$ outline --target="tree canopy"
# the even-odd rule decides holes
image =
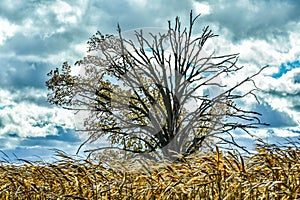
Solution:
[[[110,143],[110,147],[124,151],[174,160],[179,154],[187,156],[198,150],[200,146],[214,139],[239,146],[234,140],[233,131],[240,131],[252,134],[247,130],[264,124],[259,119],[259,113],[241,108],[236,103],[251,95],[256,98],[254,91],[258,89],[255,85],[254,79],[261,71],[251,75],[239,81],[236,85],[229,87],[223,84],[219,77],[226,77],[226,74],[239,73],[243,67],[237,66],[238,54],[217,55],[213,52],[208,55],[205,51],[205,44],[215,36],[208,26],[195,32],[196,22],[199,16],[193,17],[191,11],[188,26],[183,28],[178,16],[173,25],[169,20],[167,31],[160,33],[146,33],[142,30],[135,31],[135,39],[128,39],[124,37],[118,24],[118,35],[106,35],[99,32],[92,36],[88,42],[88,56],[74,63],[83,69],[81,74],[71,75],[72,68],[66,61],[63,65],[61,71],[57,68],[48,74],[50,78],[46,83],[49,90],[48,101],[59,106],[87,114],[82,131],[89,133],[89,138],[82,144],[95,141],[105,136]],[[253,88],[242,93],[237,89],[247,83],[252,83]],[[92,150],[92,151],[101,150],[102,148]]]

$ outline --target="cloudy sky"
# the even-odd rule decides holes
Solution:
[[[167,28],[167,20],[173,20],[176,15],[180,17],[184,24],[187,20],[190,10],[203,14],[199,20],[199,31],[206,25],[210,26],[219,37],[214,39],[213,43],[217,54],[240,53],[239,64],[244,66],[244,76],[257,70],[266,65],[270,65],[257,79],[257,84],[262,90],[259,94],[260,104],[253,104],[253,100],[249,99],[245,102],[245,106],[263,113],[263,120],[271,124],[268,129],[264,128],[253,131],[257,135],[271,138],[282,137],[299,137],[300,107],[300,7],[300,2],[296,0],[242,0],[238,1],[218,0],[205,1],[187,0],[183,1],[169,0],[159,0],[153,1],[147,0],[47,0],[0,0],[0,151],[0,158],[5,157],[4,152],[12,159],[16,157],[30,159],[49,159],[53,153],[50,149],[57,148],[65,151],[70,154],[74,154],[82,140],[81,136],[74,131],[75,124],[73,114],[47,103],[47,91],[45,87],[46,75],[52,68],[59,67],[65,61],[72,63],[86,55],[86,42],[98,29],[103,33],[116,34],[116,24],[120,23],[123,30],[138,29],[145,27],[158,27]],[[243,142],[247,142],[249,138],[245,136]]]

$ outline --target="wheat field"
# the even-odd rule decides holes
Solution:
[[[0,199],[99,199],[147,199],[151,200],[162,199],[218,199],[222,200],[239,199],[300,199],[300,150],[297,146],[281,147],[274,145],[258,145],[255,153],[248,156],[243,156],[237,151],[222,151],[217,147],[211,153],[200,153],[188,158],[182,163],[160,163],[135,161],[123,162],[114,161],[109,164],[95,163],[88,159],[78,160],[58,152],[60,159],[54,163],[38,162],[31,162],[24,160],[18,165],[1,160],[0,171]]]

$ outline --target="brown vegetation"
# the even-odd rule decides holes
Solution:
[[[217,147],[215,152],[198,154],[187,158],[186,163],[150,163],[138,161],[105,163],[95,164],[87,160],[76,160],[60,153],[61,160],[54,163],[47,163],[39,162],[33,163],[26,161],[21,165],[3,162],[0,166],[0,199],[154,199],[278,199],[295,199],[300,198],[300,151],[298,147],[292,147],[278,148],[277,145],[258,145],[256,153],[248,157],[242,155],[238,152],[220,151]]]

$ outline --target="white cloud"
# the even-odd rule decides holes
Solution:
[[[22,138],[31,137],[39,137],[49,135],[56,135],[57,131],[53,123],[48,121],[55,117],[55,113],[52,111],[49,112],[48,108],[43,108],[30,104],[20,103],[15,106],[11,107],[7,107],[2,110],[0,114],[0,117],[4,126],[4,127],[0,129],[0,135],[11,134],[15,134]]]
[[[279,130],[281,129],[274,129],[274,134],[279,137],[297,137],[300,135],[298,132],[294,132],[291,130],[285,129]]]
[[[194,0],[193,4],[196,14],[206,15],[211,13],[209,4],[206,2],[200,2],[202,3],[195,1]]]
[[[51,108],[32,103],[25,100],[29,98],[33,99],[37,99],[41,97],[45,92],[31,89],[25,89],[25,91],[20,91],[10,92],[6,90],[0,90],[1,94],[5,94],[4,98],[1,98],[0,105],[2,108],[0,111],[0,117],[1,123],[0,132],[0,136],[4,137],[7,134],[14,134],[21,138],[32,137],[44,137],[48,135],[56,135],[58,132],[56,126],[60,126],[64,128],[74,128],[74,117],[73,113],[59,108]]]
[[[300,73],[300,65],[299,68],[292,69],[292,70],[287,72],[287,73],[282,75],[281,77],[276,79],[271,77],[265,77],[265,79],[264,83],[259,83],[261,84],[260,87],[265,90],[279,92],[283,94],[295,94],[300,92],[300,84],[296,84],[294,81],[295,77],[299,75]]]
[[[1,98],[0,99],[0,106],[5,106],[10,105],[13,101],[12,96],[11,96],[9,91],[7,90],[0,89]]]
[[[49,28],[45,28],[42,30],[41,31],[41,27],[36,24],[38,20],[43,20],[43,24],[49,24],[45,21],[46,19],[46,17],[44,16],[36,16],[41,19],[37,20],[35,20],[31,18],[24,19],[21,25],[20,25],[22,28],[22,34],[26,36],[27,37],[32,37],[34,35],[38,34],[45,35],[44,37],[49,34]]]
[[[145,7],[149,1],[145,0],[128,0],[129,5],[140,8],[140,9]]]
[[[72,1],[72,5],[71,5],[64,1],[58,0],[60,1],[56,1],[50,8],[56,16],[56,19],[61,22],[68,24],[77,24],[80,18],[83,14],[85,10],[84,7],[85,9],[84,1],[79,1],[81,2],[79,6],[75,4],[75,6]]]
[[[222,81],[228,85],[232,85],[252,74],[256,73],[262,67],[266,65],[271,66],[266,69],[258,76],[255,79],[258,87],[265,91],[273,90],[279,92],[284,95],[284,93],[289,94],[294,94],[300,91],[300,85],[293,82],[295,76],[299,75],[300,69],[294,69],[288,72],[278,79],[271,77],[274,74],[279,73],[280,67],[283,63],[292,62],[300,59],[300,35],[298,31],[300,27],[300,23],[291,23],[286,26],[291,27],[286,34],[274,36],[273,34],[267,35],[263,38],[255,38],[251,37],[234,42],[232,42],[230,31],[220,27],[221,25],[215,27],[214,33],[219,34],[219,37],[213,39],[212,42],[208,43],[208,49],[216,48],[216,55],[221,55],[235,53],[239,53],[239,60],[237,64],[239,66],[244,66],[243,70],[236,74],[231,75],[228,77],[222,77]],[[287,98],[277,98],[272,95],[265,98],[273,107],[279,107],[283,110],[291,105],[291,99]],[[250,85],[244,85],[240,90],[246,90],[250,89]],[[245,99],[250,103],[255,103],[254,99]]]
[[[27,36],[40,35],[44,37],[48,37],[56,33],[60,33],[65,31],[72,26],[79,26],[82,18],[85,14],[89,1],[72,1],[70,5],[67,1],[58,0],[54,1],[45,1],[37,3],[31,3],[19,1],[11,6],[10,1],[6,3],[0,3],[0,7],[5,6],[4,10],[8,12],[7,15],[8,19],[0,17],[0,45],[3,44],[5,38],[14,36],[12,35],[17,32]],[[14,24],[8,20],[10,17]],[[85,26],[82,23],[81,26]],[[15,15],[12,13],[17,13]]]
[[[220,35],[212,40],[209,44],[211,50],[212,46],[216,51],[217,54],[222,54],[239,53],[240,55],[239,64],[243,65],[250,64],[258,66],[263,66],[267,64],[274,66],[279,67],[280,64],[295,60],[300,59],[300,35],[299,33],[300,23],[291,22],[285,25],[286,30],[282,30],[282,34],[277,35],[271,32],[271,29],[263,38],[255,37],[251,36],[247,38],[241,38],[240,40],[234,41],[233,38],[234,37],[232,32],[221,24],[215,23],[211,25],[212,29],[215,34]]]
[[[280,77],[276,79],[269,76],[265,76],[258,80],[258,86],[263,90],[259,94],[260,97],[272,107],[272,109],[277,110],[281,112],[287,113],[290,117],[292,119],[296,122],[300,123],[300,115],[299,110],[295,110],[295,107],[299,107],[300,103],[298,94],[300,93],[300,84],[293,81],[299,76],[300,68],[295,68]]]
[[[284,138],[289,137],[296,137],[300,136],[300,134],[299,130],[290,129],[282,128],[267,128],[265,129],[257,129],[254,131],[256,136],[265,139],[267,138],[278,137]]]
[[[19,30],[19,26],[15,24],[11,23],[6,19],[2,18],[0,18],[0,46],[4,44],[5,40],[11,37]]]

